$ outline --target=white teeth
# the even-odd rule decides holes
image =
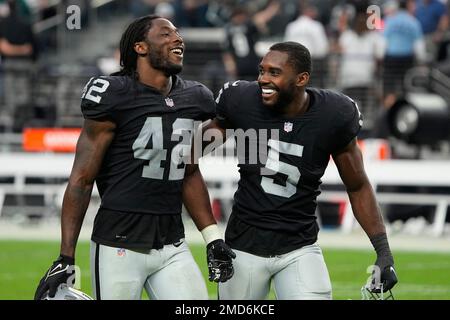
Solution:
[[[176,54],[178,55],[182,55],[183,51],[180,49],[172,49],[171,51]]]
[[[275,92],[275,90],[271,89],[264,89],[263,87],[262,92],[265,94],[270,94]]]

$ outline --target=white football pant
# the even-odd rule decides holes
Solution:
[[[176,300],[207,300],[208,296],[205,281],[184,239],[178,247],[172,244],[163,246],[160,250],[153,249],[148,252],[136,251],[101,245],[91,241],[91,275],[94,299],[102,300],[140,300],[144,288],[151,299]]]
[[[312,244],[282,255],[267,258],[254,255],[234,249],[236,256],[233,262],[235,272],[232,278],[224,283],[219,283],[219,299],[224,300],[259,300],[267,298],[270,288],[272,280],[277,300],[323,300],[332,298],[332,291],[331,284],[327,268],[322,253],[321,249],[318,244]]]

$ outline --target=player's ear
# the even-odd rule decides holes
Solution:
[[[149,47],[148,44],[143,41],[139,41],[141,42],[136,42],[134,45],[134,49],[136,53],[140,56],[145,56],[147,55],[149,51]]]
[[[309,81],[310,75],[308,72],[303,72],[297,75],[297,81],[296,85],[300,87],[303,87],[307,85]]]

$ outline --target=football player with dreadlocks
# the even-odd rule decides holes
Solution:
[[[46,296],[53,297],[60,285],[68,280],[73,270],[76,244],[95,181],[101,198],[101,205],[95,218],[91,241],[91,274],[95,299],[141,299],[142,289],[146,290],[151,299],[208,299],[206,285],[185,241],[181,212],[183,203],[206,241],[210,280],[218,282],[227,281],[233,274],[232,259],[235,255],[222,239],[213,216],[206,187],[197,165],[184,163],[190,148],[195,121],[204,121],[215,116],[215,105],[212,93],[203,85],[194,81],[186,81],[177,76],[183,65],[184,41],[171,21],[155,16],[145,16],[131,23],[122,36],[120,46],[122,70],[115,75],[92,78],[86,85],[82,95],[81,108],[85,121],[77,146],[75,160],[63,201],[61,224],[62,234],[60,255],[42,279],[35,294],[36,300]]]

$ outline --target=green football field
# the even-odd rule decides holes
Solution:
[[[59,252],[59,242],[27,241],[10,241],[0,240],[0,299],[32,299],[37,283]],[[400,282],[395,288],[394,292],[396,299],[450,299],[450,254],[415,252],[394,252],[396,261],[396,267]],[[325,259],[329,270],[333,288],[333,299],[360,299],[360,288],[366,281],[369,274],[365,274],[367,266],[373,263],[375,255],[373,251],[331,249],[323,248]],[[89,243],[82,242],[78,244],[76,261],[81,270],[81,287],[84,292],[91,294],[91,290],[89,266]],[[191,249],[206,279],[207,272],[204,246],[192,244]],[[213,300],[216,295],[216,285],[208,282],[209,297]],[[275,294],[271,293],[269,298],[273,299]]]

